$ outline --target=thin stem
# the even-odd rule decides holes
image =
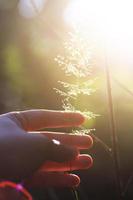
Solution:
[[[108,97],[109,111],[110,119],[110,123],[112,139],[112,149],[114,161],[114,165],[115,171],[114,170],[115,175],[116,187],[118,195],[120,200],[122,199],[122,184],[120,174],[120,161],[118,145],[118,140],[117,136],[115,120],[114,113],[114,109],[112,93],[112,89],[110,73],[107,61],[107,56],[106,58],[105,69],[106,77],[107,91]]]
[[[99,138],[96,136],[94,135],[96,134],[91,133],[90,134],[93,138],[95,142],[100,143],[103,148],[104,148],[107,153],[109,153],[110,156],[112,156],[112,149],[104,142]]]
[[[123,190],[123,194],[122,192],[123,196],[125,196],[131,183],[133,180],[133,172],[129,177],[127,182]]]
[[[72,192],[75,200],[79,200],[79,196],[77,190],[76,189],[72,189]]]
[[[129,88],[127,88],[124,84],[117,80],[113,77],[113,79],[118,85],[118,86],[128,93],[132,98],[133,96],[133,91],[129,90]],[[123,193],[122,191],[123,196],[124,198],[128,190],[129,186],[131,183],[133,179],[133,172],[129,177],[126,184],[125,185],[123,189]]]

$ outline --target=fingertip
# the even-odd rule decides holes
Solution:
[[[79,168],[82,169],[87,169],[91,168],[93,164],[93,160],[91,156],[86,154],[81,154],[83,155],[79,155],[79,160],[80,160],[79,164]]]
[[[33,188],[45,188],[49,187],[62,188],[73,188],[78,187],[80,183],[80,179],[77,175],[73,174],[63,173],[47,173],[43,172],[45,173],[37,173],[30,179],[25,180],[25,182],[24,183],[26,188],[28,189],[32,187]]]
[[[64,119],[65,125],[67,123],[69,125],[78,126],[84,123],[85,122],[85,118],[84,115],[79,112],[64,112],[65,116],[64,114]]]
[[[93,145],[93,138],[89,135],[84,135],[84,147],[89,148],[91,148]]]
[[[85,122],[86,118],[85,117],[82,113],[78,112],[76,113],[75,113],[77,118],[77,122],[78,124],[76,125],[81,125]]]
[[[80,179],[77,175],[73,174],[69,174],[69,176],[68,187],[72,187],[73,188],[78,187],[80,183]]]
[[[90,156],[89,155],[90,163],[89,167],[90,169],[93,165],[93,158]]]

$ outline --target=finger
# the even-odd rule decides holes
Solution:
[[[77,149],[78,148],[76,148],[61,144],[61,143],[55,140],[50,140],[46,137],[40,134],[26,134],[25,143],[24,143],[25,145],[23,149],[23,153],[27,159],[29,158],[29,161],[30,163],[32,158],[35,164],[39,158],[41,160],[41,164],[46,161],[65,162],[75,159],[78,155],[79,153]],[[32,157],[29,157],[27,156],[26,152],[30,154],[28,155]]]
[[[56,143],[58,141],[53,140],[52,139],[53,143],[55,143],[54,145],[48,146],[47,151],[45,152],[47,155],[47,160],[50,161],[61,162],[65,162],[70,161],[74,159],[78,156],[79,152],[77,148],[72,147]]]
[[[79,113],[69,112],[59,111],[45,110],[41,109],[43,110],[29,110],[25,111],[8,113],[8,116],[13,118],[11,119],[17,119],[21,124],[24,129],[28,131],[37,130],[45,127],[62,127],[77,126],[81,125],[84,121],[85,119],[83,115]]]
[[[47,161],[39,170],[39,171],[46,172],[46,171],[51,172],[51,171],[54,172],[60,171],[58,172],[65,171],[70,171],[82,169],[87,169],[91,167],[93,163],[93,162],[92,158],[88,155],[82,155],[84,154],[80,155],[74,160],[67,162],[60,163]]]
[[[42,134],[51,140],[54,139],[60,141],[61,144],[67,145],[75,147],[79,149],[86,149],[90,148],[93,144],[93,140],[91,136],[87,135],[77,135],[71,134],[59,133],[55,132],[57,133],[51,132],[33,132],[36,134],[40,133]]]
[[[29,188],[38,188],[55,187],[69,187],[71,188],[76,187],[78,186],[80,182],[80,178],[77,176],[73,174],[56,173],[45,173],[40,172],[36,173],[31,179],[25,181],[25,186]]]
[[[25,133],[21,135],[12,140],[11,145],[9,145],[10,152],[9,150],[5,153],[4,154],[6,155],[3,159],[1,163],[0,172],[0,177],[6,179],[14,178],[17,179],[22,179],[26,177],[31,175],[40,168],[44,162],[48,161],[63,162],[72,160],[76,158],[78,154],[78,150],[75,148],[66,146],[51,140],[47,138],[40,134],[27,134]]]

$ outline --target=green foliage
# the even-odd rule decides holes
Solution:
[[[5,61],[6,65],[5,66],[8,73],[8,75],[9,73],[11,77],[12,75],[12,79],[13,79],[17,78],[15,77],[21,74],[22,72],[22,66],[21,61],[22,61],[20,53],[18,48],[14,45],[8,45],[8,46],[5,51],[4,55],[5,57]]]

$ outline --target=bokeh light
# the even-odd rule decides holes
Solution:
[[[41,12],[42,11],[47,0],[20,0],[18,7],[19,8],[19,12],[22,16],[26,18],[30,18],[34,17],[39,13],[37,12]]]

